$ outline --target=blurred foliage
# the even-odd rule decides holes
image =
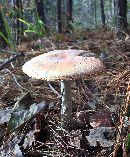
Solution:
[[[127,137],[126,148],[127,153],[129,153],[130,151],[130,133],[126,135],[128,136]]]
[[[21,1],[22,3],[22,11],[23,15],[22,16],[20,11],[19,9],[14,7],[14,1],[12,0],[2,0],[1,3],[3,11],[3,14],[4,22],[7,32],[7,36],[6,36],[1,32],[0,34],[11,48],[15,48],[15,42],[17,34],[17,15],[19,12],[20,16],[19,18],[20,26],[23,25],[23,29],[19,28],[21,33],[23,31],[25,35],[30,37],[31,34],[35,34],[36,36],[41,37],[45,35],[45,28],[44,21],[40,20],[37,14],[35,2],[34,0],[29,0]],[[73,19],[72,24],[73,28],[72,30],[75,34],[83,31],[83,30],[96,28],[100,26],[101,26],[101,18],[100,1],[98,0],[73,0]],[[47,28],[52,32],[57,32],[57,0],[51,1],[53,0],[43,0],[43,4],[46,22]],[[104,5],[106,24],[110,26],[114,26],[115,24],[115,20],[114,1],[112,0],[104,0]],[[63,32],[65,32],[67,23],[66,19],[67,11],[67,2],[66,0],[62,0],[62,27]],[[130,13],[129,9],[130,4],[130,0],[128,0],[128,23],[130,20]]]
[[[0,35],[6,42],[8,46],[14,50],[15,48],[15,44],[12,32],[11,31],[9,23],[3,10],[2,8],[1,10],[2,18],[3,20],[6,32],[6,36],[2,31],[1,29],[0,34]]]

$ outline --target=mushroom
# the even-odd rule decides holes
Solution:
[[[27,74],[29,76],[34,78],[39,79],[50,81],[61,81],[61,93],[62,97],[61,110],[61,121],[64,126],[69,125],[72,119],[72,93],[71,88],[72,80],[76,79],[83,78],[85,79],[89,77],[90,78],[95,76],[102,72],[105,68],[103,64],[98,58],[92,57],[85,57],[79,56],[85,51],[81,50],[55,50],[38,56],[33,58],[29,61],[24,64],[22,68],[23,72]]]

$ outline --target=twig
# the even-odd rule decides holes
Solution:
[[[58,93],[50,83],[48,83],[49,86],[54,93],[58,95],[58,97],[61,97],[61,94]]]
[[[60,140],[59,142],[61,143],[62,147],[64,147],[67,146],[68,147],[68,145],[62,138],[52,127],[50,127],[50,130],[52,130],[54,134],[56,135],[57,139],[59,138]],[[64,143],[62,144],[62,143]],[[63,145],[63,144],[65,144]],[[66,145],[64,146],[64,145]]]
[[[15,51],[11,51],[3,50],[0,49],[0,53],[4,53],[5,55],[5,53],[13,55],[17,53]]]
[[[8,69],[6,69],[12,76],[14,80],[18,87],[20,87],[21,90],[22,88],[21,92],[23,92],[23,90],[28,91],[29,91],[29,90],[23,87],[18,83],[17,79],[13,73]]]
[[[19,57],[20,57],[24,56],[23,52],[19,52],[21,53],[18,53],[10,58],[10,59],[6,61],[2,64],[0,66],[0,71],[4,69],[5,65],[6,66],[17,59]]]
[[[127,88],[126,99],[125,108],[123,112],[121,117],[120,118],[120,124],[118,128],[118,133],[115,146],[113,154],[113,157],[116,157],[117,149],[118,151],[119,146],[123,144],[122,131],[124,127],[124,125],[125,117],[128,111],[128,108],[130,104],[130,79],[129,77],[128,87]]]

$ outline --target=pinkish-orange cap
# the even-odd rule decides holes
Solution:
[[[67,80],[81,78],[85,78],[89,77],[90,78],[94,76],[95,75],[97,75],[103,71],[104,71],[105,68],[103,64],[98,58],[92,57],[83,57],[78,55],[80,55],[79,50],[76,52],[72,52],[72,56],[70,50],[69,51],[69,55],[67,51],[68,50],[59,50],[59,52],[55,51],[40,55],[31,59],[30,61],[26,62],[23,66],[23,72],[27,74],[29,76],[34,78],[39,79],[50,81],[59,80]]]

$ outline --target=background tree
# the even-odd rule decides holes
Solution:
[[[93,0],[94,13],[94,23],[96,27],[97,24],[97,4],[96,0]]]
[[[45,25],[46,26],[46,22],[44,10],[44,5],[42,0],[35,0],[36,8],[37,8],[37,12],[39,17]],[[47,27],[45,27],[45,28],[46,28]]]
[[[113,12],[113,8],[112,4],[113,6],[112,2],[113,4],[113,0],[109,0],[109,4],[110,8],[109,6],[110,10],[110,15],[112,20]]]
[[[117,0],[117,27],[120,29],[126,30],[128,25],[127,22],[127,0]]]
[[[102,26],[105,27],[105,18],[104,5],[104,0],[100,0],[100,4],[101,12],[101,16]]]
[[[66,22],[67,20],[66,30],[68,33],[71,29],[72,31],[72,24],[71,24],[73,20],[72,16],[73,10],[73,0],[67,0],[67,8],[66,15],[67,17]]]
[[[57,0],[57,17],[58,29],[58,33],[62,33],[62,23],[61,10],[61,0]]]

